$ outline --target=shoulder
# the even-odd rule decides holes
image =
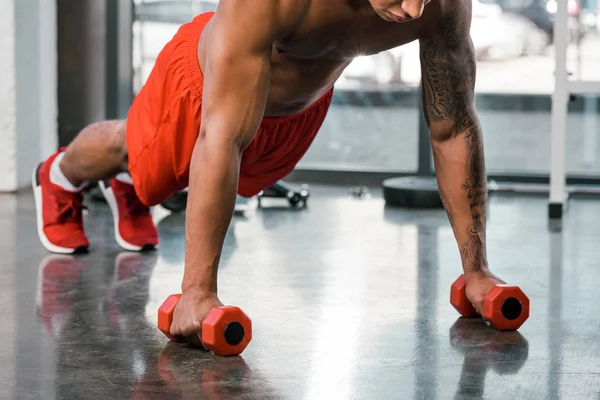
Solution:
[[[244,21],[251,21],[258,25],[266,25],[286,27],[293,26],[305,16],[312,0],[262,0],[258,1],[236,0],[220,0],[216,11],[215,16],[222,20],[226,20],[230,23],[234,23]]]

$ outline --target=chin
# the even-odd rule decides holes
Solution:
[[[396,22],[395,20],[391,18],[389,14],[385,12],[381,12],[376,10],[375,11],[380,18],[387,22]]]
[[[396,23],[405,23],[415,20],[412,18],[408,18],[392,14],[390,15],[389,16],[389,20]]]

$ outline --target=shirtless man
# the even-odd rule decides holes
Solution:
[[[181,300],[176,308],[171,333],[197,343],[202,320],[213,307],[221,305],[217,292],[217,271],[225,235],[233,213],[236,193],[250,197],[288,175],[309,147],[325,117],[331,101],[333,85],[355,56],[376,53],[419,39],[423,89],[423,104],[431,137],[440,192],[455,235],[467,281],[467,296],[481,314],[482,298],[494,284],[502,282],[489,271],[486,256],[486,208],[487,198],[482,133],[474,105],[475,55],[470,36],[471,0],[221,0],[215,13],[202,14],[184,26],[163,49],[148,80],[136,98],[125,121],[104,121],[85,128],[67,149],[61,149],[38,167],[34,178],[40,238],[47,250],[69,254],[89,247],[81,222],[82,197],[79,189],[84,182],[99,181],[113,211],[117,242],[127,250],[141,250],[159,244],[147,207],[158,204],[189,185],[185,233],[185,264]]]

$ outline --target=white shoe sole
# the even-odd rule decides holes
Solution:
[[[152,246],[152,248],[157,249],[158,245],[154,246],[150,245],[141,246],[137,246],[127,242],[123,238],[120,234],[118,227],[119,227],[119,214],[117,202],[112,188],[103,181],[98,182],[99,187],[105,198],[111,210],[113,218],[114,228],[114,235],[118,245],[123,249],[127,251],[136,252],[140,252]]]
[[[80,253],[87,249],[88,247],[68,248],[57,246],[51,243],[45,234],[43,228],[43,208],[42,187],[37,184],[39,164],[33,171],[32,182],[36,209],[37,229],[38,237],[44,248],[50,252],[58,254],[73,254]]]

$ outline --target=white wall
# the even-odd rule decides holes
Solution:
[[[56,0],[0,0],[0,64],[0,191],[14,191],[29,185],[32,171],[37,162],[55,150],[58,142],[57,131],[57,48],[56,21]]]
[[[17,0],[0,0],[0,45],[0,90],[0,191],[14,190],[16,183],[16,159],[15,155],[16,151],[16,95],[15,60],[15,33],[14,29],[15,23],[14,2]]]
[[[56,0],[39,0],[40,4],[39,10],[40,26],[39,34],[40,54],[43,67],[39,70],[40,76],[40,96],[39,100],[40,108],[40,119],[42,122],[40,130],[40,137],[39,160],[44,159],[56,151],[58,144],[58,81],[57,26],[57,19]]]

